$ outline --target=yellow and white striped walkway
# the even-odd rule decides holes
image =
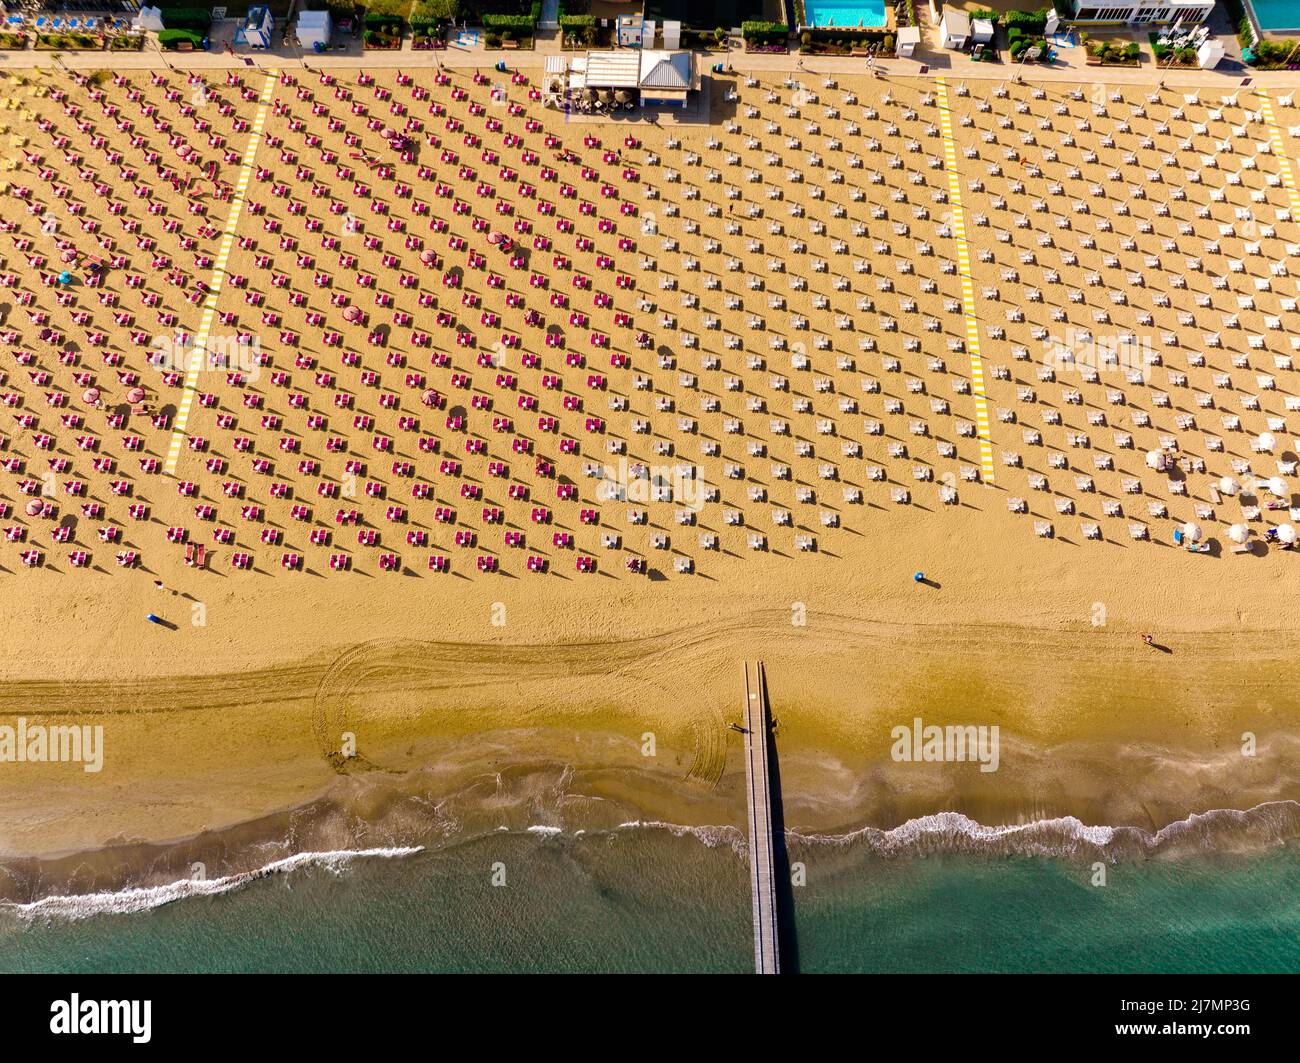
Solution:
[[[1260,112],[1266,124],[1273,152],[1278,161],[1280,179],[1288,192],[1293,222],[1300,222],[1300,190],[1297,186],[1291,163],[1281,129],[1276,120],[1271,100],[1267,91],[1261,88],[1256,90],[1260,100]]]
[[[166,475],[175,475],[190,414],[201,375],[207,363],[206,352],[218,301],[226,275],[226,265],[233,246],[262,134],[278,73],[268,69],[251,128],[234,192],[203,306],[199,328],[189,352],[186,379],[165,464]]]
[[[979,328],[970,263],[970,252],[965,233],[964,213],[962,205],[960,176],[945,78],[935,78],[946,169],[948,180],[948,193],[962,294],[963,315],[966,329],[966,348],[970,358],[972,390],[974,394],[983,483],[992,484],[995,476],[988,410],[980,352]]]

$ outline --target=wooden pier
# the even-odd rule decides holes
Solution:
[[[745,664],[745,697],[743,719],[745,738],[750,862],[752,893],[755,962],[756,974],[779,974],[778,934],[768,752],[770,720],[763,663]]]

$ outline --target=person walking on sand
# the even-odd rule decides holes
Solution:
[[[1142,640],[1146,645],[1150,646],[1154,646],[1153,635],[1145,633],[1141,635]]]

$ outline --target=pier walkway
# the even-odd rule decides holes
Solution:
[[[751,666],[747,661],[745,665],[745,691],[744,718],[750,866],[751,874],[755,960],[756,974],[777,974],[780,969],[778,946],[776,900],[771,809],[771,795],[768,765],[768,740],[770,723],[763,664],[759,662]]]

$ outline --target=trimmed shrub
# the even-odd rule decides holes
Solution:
[[[1008,30],[1015,28],[1021,30],[1026,36],[1041,36],[1045,33],[1048,10],[1046,8],[1036,11],[1019,10],[1007,12],[1003,17],[1004,24]]]
[[[186,29],[176,29],[166,28],[159,32],[158,39],[161,47],[168,50],[174,50],[183,42],[188,42],[196,49],[201,48],[203,36],[193,31]]]
[[[499,37],[507,30],[517,35],[530,36],[534,33],[535,21],[530,15],[512,15],[486,14],[481,18],[484,29]]]
[[[741,29],[742,37],[745,41],[756,44],[786,43],[789,35],[789,28],[787,24],[770,22],[754,21],[742,22]]]
[[[165,29],[189,30],[198,33],[201,37],[209,35],[212,21],[210,11],[202,8],[184,7],[175,7],[162,9],[162,18]]]

